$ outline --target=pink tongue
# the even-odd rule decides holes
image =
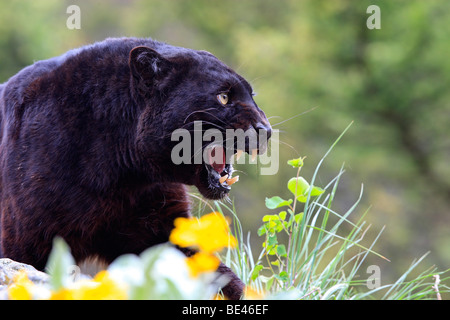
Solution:
[[[225,167],[225,153],[223,147],[218,146],[210,149],[208,154],[209,156],[209,163],[217,173],[222,173]]]

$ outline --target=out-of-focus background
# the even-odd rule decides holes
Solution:
[[[382,227],[386,229],[374,249],[390,259],[390,264],[374,256],[372,263],[382,266],[382,285],[396,278],[417,258],[431,250],[425,266],[436,264],[439,270],[450,268],[450,30],[450,2],[429,0],[388,1],[378,0],[309,0],[275,1],[271,0],[207,1],[117,0],[113,1],[51,0],[0,0],[0,82],[4,82],[22,68],[36,61],[61,54],[70,49],[111,37],[126,36],[149,37],[175,45],[210,51],[249,80],[257,93],[255,100],[266,113],[275,128],[280,130],[280,168],[277,175],[260,176],[255,166],[239,166],[241,181],[233,187],[231,195],[246,232],[250,230],[255,243],[260,245],[256,232],[263,215],[269,213],[264,204],[264,198],[276,195],[289,198],[286,182],[296,171],[285,164],[287,160],[300,156],[308,156],[302,174],[308,179],[322,156],[350,122],[355,122],[323,165],[316,184],[322,187],[335,177],[343,163],[346,172],[340,182],[335,211],[346,212],[358,198],[362,183],[365,190],[358,211],[360,215],[369,209],[366,219],[373,225],[366,236],[372,240]],[[381,29],[369,30],[366,25],[368,6],[378,5],[381,12]],[[79,5],[82,28],[70,30],[66,25],[71,16],[66,9],[71,5]]]

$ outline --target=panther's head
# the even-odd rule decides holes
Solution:
[[[226,196],[239,177],[233,175],[232,162],[244,152],[248,153],[253,161],[258,154],[265,153],[272,129],[264,113],[254,101],[252,88],[246,80],[210,53],[203,51],[198,51],[164,45],[154,49],[143,46],[131,49],[129,62],[131,73],[132,91],[135,101],[144,107],[139,119],[137,138],[138,149],[152,164],[151,168],[158,168],[152,175],[165,181],[178,182],[196,186],[203,196],[212,199],[220,199]]]

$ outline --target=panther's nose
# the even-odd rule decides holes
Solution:
[[[267,120],[267,122],[259,122],[254,125],[254,128],[257,134],[258,145],[257,150],[258,148],[258,154],[264,154],[267,150],[268,145],[268,141],[270,138],[272,134],[272,129],[270,125]]]
[[[258,122],[254,127],[259,134],[263,133],[261,131],[261,130],[266,132],[267,140],[270,139],[270,138],[272,134],[272,128],[269,122],[264,122],[266,123],[260,122]]]

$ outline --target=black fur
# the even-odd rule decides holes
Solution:
[[[170,141],[171,133],[178,128],[192,129],[193,120],[202,120],[206,125],[222,129],[235,128],[263,127],[270,132],[270,126],[264,114],[253,101],[251,87],[246,81],[210,53],[175,47],[149,39],[122,38],[112,39],[70,51],[59,57],[37,62],[21,71],[0,87],[1,132],[0,167],[1,250],[6,257],[31,264],[40,269],[44,269],[54,236],[61,236],[68,242],[75,258],[80,261],[90,256],[98,256],[108,262],[125,253],[139,253],[150,246],[167,241],[175,218],[190,216],[190,203],[184,185],[195,185],[205,197],[217,199],[225,196],[227,191],[217,191],[208,183],[207,172],[204,164],[174,165],[169,157],[175,142]],[[230,298],[239,298],[244,284],[222,264],[219,270],[231,277],[231,282],[224,290]],[[225,90],[230,93],[232,104],[223,107],[216,99],[217,94]]]

